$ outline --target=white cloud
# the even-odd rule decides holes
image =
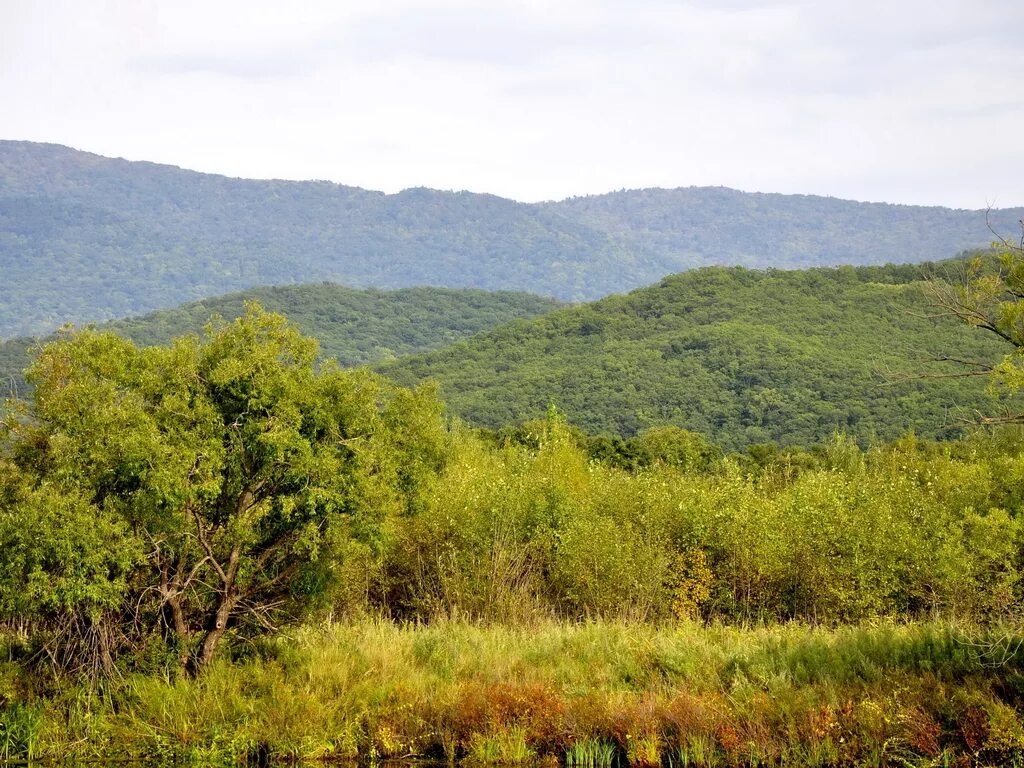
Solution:
[[[60,2],[56,0],[0,0],[0,137],[57,141],[97,152],[246,176],[322,178],[390,191],[417,185],[487,191],[527,200],[653,185],[723,184],[745,189],[826,194],[863,199],[976,207],[1024,204],[1019,76],[1024,70],[1024,6],[1015,2],[936,0],[674,2],[670,0],[527,2],[265,2]]]

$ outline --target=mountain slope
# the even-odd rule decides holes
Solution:
[[[755,272],[741,268],[707,268],[673,276],[652,287],[503,326],[439,351],[381,364],[377,368],[404,385],[435,378],[452,411],[475,423],[494,427],[542,415],[552,402],[589,432],[629,435],[650,425],[675,424],[703,433],[730,449],[755,443],[812,444],[841,429],[862,439],[895,437],[910,428],[925,436],[944,436],[957,432],[956,407],[991,409],[978,379],[918,379],[893,383],[902,374],[925,371],[927,357],[939,352],[974,358],[999,355],[1006,350],[982,332],[922,317],[927,307],[920,283],[922,267],[902,266]]]
[[[320,340],[322,355],[349,366],[437,348],[517,318],[533,317],[561,306],[557,300],[529,294],[468,289],[412,288],[388,292],[326,284],[262,288],[218,297],[142,316],[111,322],[104,326],[145,345],[165,343],[174,336],[199,331],[214,313],[230,319],[243,313],[245,300],[258,300],[266,309],[286,314],[300,329]],[[0,397],[10,390],[25,391],[21,373],[28,363],[33,339],[17,338],[0,343]]]
[[[983,212],[859,203],[818,197],[750,194],[719,188],[633,191],[540,204],[523,204],[489,195],[414,189],[391,195],[328,183],[232,179],[149,163],[111,159],[54,145],[0,140],[0,337],[46,332],[65,322],[101,321],[253,286],[331,280],[351,285],[390,288],[421,285],[523,290],[575,300],[591,299],[654,282],[669,273],[709,264],[788,267],[843,263],[878,263],[952,256],[963,249],[987,244],[991,238]],[[998,232],[1013,232],[1024,210],[995,211],[993,223]]]

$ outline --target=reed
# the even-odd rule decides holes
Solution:
[[[570,768],[612,768],[616,759],[616,750],[615,745],[609,742],[591,738],[586,738],[571,744],[565,753],[565,763]]]

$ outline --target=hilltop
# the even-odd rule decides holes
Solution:
[[[392,195],[321,181],[300,182],[235,179],[151,163],[112,159],[56,145],[0,140],[0,337],[46,333],[66,322],[103,321],[255,286],[332,281],[360,287],[396,288],[420,285],[520,290],[576,301],[589,300],[656,282],[666,274],[708,265],[790,268],[847,263],[873,264],[943,258],[991,241],[983,212],[847,201],[824,197],[748,193],[722,188],[646,189],[529,205],[486,194],[411,189]],[[1023,210],[1009,209],[992,214],[996,231],[1015,232]]]
[[[938,352],[972,358],[995,357],[1006,351],[983,332],[925,317],[929,308],[920,284],[930,267],[890,266],[790,271],[706,268],[672,276],[651,287],[508,324],[441,350],[381,364],[377,368],[403,385],[437,379],[450,409],[471,422],[494,428],[543,415],[551,403],[564,411],[571,422],[592,433],[628,436],[649,426],[673,424],[701,433],[730,450],[760,443],[808,445],[826,439],[837,429],[863,440],[894,438],[911,429],[926,437],[953,437],[963,427],[957,413],[992,407],[978,379],[905,379],[905,375],[934,370],[926,361]]]

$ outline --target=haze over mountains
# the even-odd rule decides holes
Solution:
[[[320,181],[300,182],[233,179],[149,163],[110,159],[56,145],[2,140],[0,144],[0,337],[48,332],[62,323],[113,319],[251,286],[329,280],[356,286],[395,288],[419,285],[521,290],[572,300],[588,300],[650,284],[671,273],[711,264],[778,267],[907,262],[948,257],[992,240],[983,212],[847,201],[822,197],[748,193],[722,188],[648,189],[529,205],[484,194],[414,189],[391,195]],[[992,225],[1000,233],[1014,234],[1024,209],[993,211]]]

